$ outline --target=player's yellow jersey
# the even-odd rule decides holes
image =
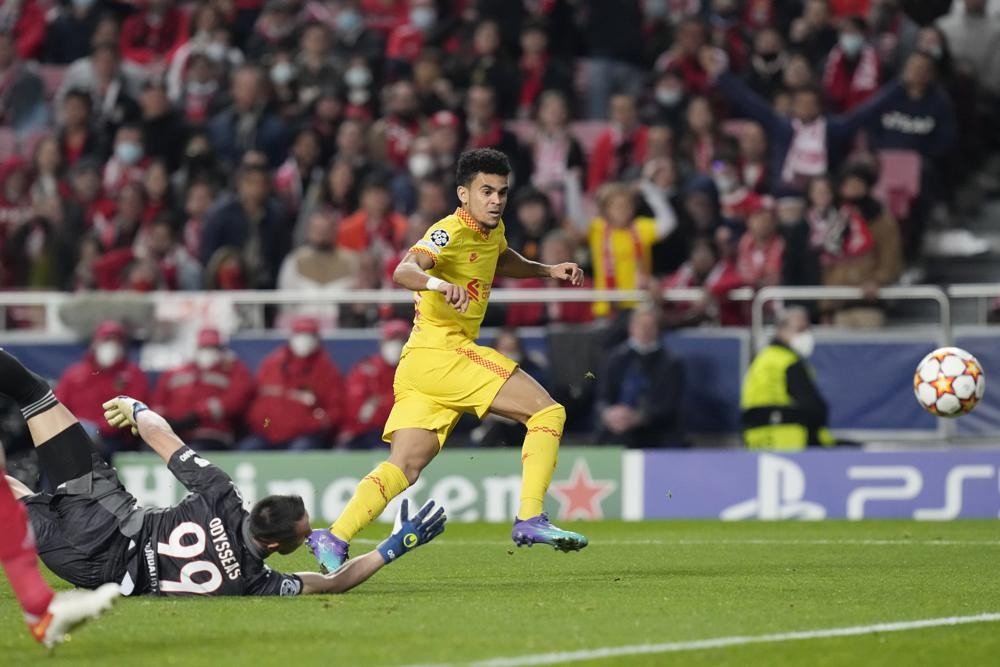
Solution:
[[[496,228],[485,233],[464,209],[458,208],[455,212],[432,225],[422,239],[410,248],[410,252],[424,253],[436,262],[427,273],[444,281],[467,288],[470,302],[465,313],[459,313],[445,301],[444,295],[436,291],[423,291],[415,293],[415,315],[414,326],[407,345],[411,347],[424,347],[454,349],[478,337],[481,323],[485,314],[499,256],[507,249],[502,220]]]

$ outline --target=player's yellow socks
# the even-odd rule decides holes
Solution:
[[[562,405],[554,404],[532,415],[526,423],[527,431],[522,450],[522,484],[519,510],[517,515],[518,519],[528,519],[543,512],[543,502],[557,463],[559,444],[566,418],[566,412]]]
[[[401,469],[392,463],[383,462],[361,480],[353,496],[330,529],[336,537],[348,542],[360,531],[380,515],[384,510],[388,502],[408,488],[409,482]]]

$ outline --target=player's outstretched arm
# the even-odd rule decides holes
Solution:
[[[497,274],[504,277],[515,278],[551,278],[567,281],[576,286],[583,284],[583,270],[575,263],[570,262],[553,265],[544,264],[528,260],[517,252],[508,248],[498,257]]]
[[[409,252],[394,270],[393,281],[400,286],[415,292],[426,291],[436,291],[443,294],[447,303],[460,312],[465,312],[468,307],[468,294],[466,289],[462,286],[452,284],[425,273],[434,266],[435,260],[425,253]]]
[[[432,540],[444,531],[446,516],[442,507],[432,514],[435,502],[429,499],[413,517],[409,517],[409,502],[404,498],[396,519],[393,533],[374,550],[348,561],[334,572],[325,575],[313,572],[304,572],[296,573],[303,583],[302,594],[333,594],[346,592],[367,580],[383,567],[415,548]]]
[[[119,396],[104,403],[106,421],[113,427],[130,429],[134,435],[141,437],[164,461],[169,463],[171,456],[186,445],[174,432],[165,419],[141,402],[128,396]]]

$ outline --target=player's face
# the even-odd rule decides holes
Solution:
[[[283,554],[289,554],[293,552],[301,546],[309,535],[311,531],[310,517],[307,511],[300,520],[296,524],[296,529],[297,535],[295,540],[279,545],[277,549],[278,553]]]
[[[459,199],[464,207],[478,223],[489,229],[497,228],[507,202],[509,187],[509,176],[490,174],[479,172],[468,187],[458,186],[458,193]]]

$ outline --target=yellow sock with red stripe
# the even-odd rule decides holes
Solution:
[[[331,527],[331,532],[337,537],[348,542],[359,532],[383,512],[388,502],[408,488],[409,482],[401,469],[392,463],[383,462],[361,480],[353,496]]]
[[[542,513],[545,495],[549,486],[557,463],[559,444],[566,418],[566,412],[562,405],[554,404],[532,415],[526,423],[527,432],[522,449],[522,484],[519,510],[516,518],[527,519]]]

